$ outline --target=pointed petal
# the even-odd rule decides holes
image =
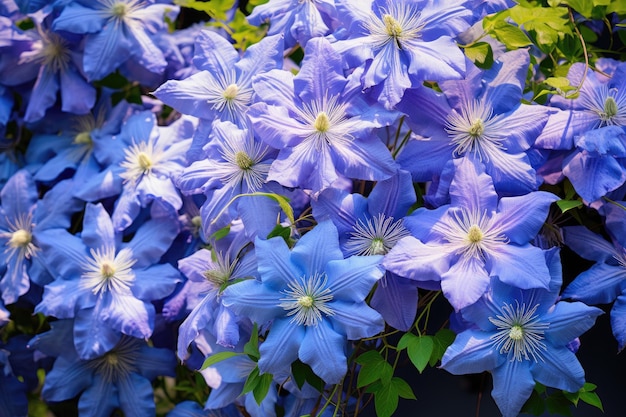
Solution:
[[[328,304],[332,305],[333,315],[328,318],[336,332],[346,336],[348,340],[358,340],[362,338],[371,337],[384,330],[384,321],[380,314],[363,302],[357,303],[347,302],[340,299]]]
[[[94,378],[94,383],[83,392],[78,402],[78,410],[81,415],[92,417],[109,417],[113,411],[120,406],[119,400],[118,396],[119,392],[116,384],[112,384],[102,376]]]
[[[298,352],[304,341],[306,331],[304,326],[300,326],[290,323],[290,318],[283,318],[274,321],[266,339],[259,347],[260,358],[258,362],[259,370],[263,373],[276,373],[289,370],[291,363],[295,361],[298,357]]]
[[[120,340],[121,334],[110,327],[101,320],[99,307],[98,305],[94,308],[84,309],[77,312],[74,323],[74,344],[77,352],[81,358],[86,360],[95,358],[101,356],[115,347]]]
[[[415,281],[398,276],[388,271],[378,285],[370,302],[371,306],[378,311],[389,325],[401,331],[408,331],[412,326],[416,317],[418,298],[417,286]]]
[[[597,263],[587,270],[578,275],[567,287],[562,294],[563,298],[570,298],[592,304],[605,304],[613,302],[622,292],[626,281],[626,269],[618,265],[610,265],[603,263]]]
[[[517,417],[522,407],[531,394],[535,386],[535,382],[529,368],[528,361],[509,361],[492,371],[494,389],[492,391],[492,395],[504,417]]]
[[[511,244],[503,244],[490,254],[491,255],[488,261],[491,265],[490,274],[493,276],[498,276],[501,281],[509,285],[524,289],[535,288],[541,288],[548,289],[551,277],[549,270],[546,264],[544,253],[541,249],[530,245],[519,246]]]
[[[283,295],[276,290],[271,289],[266,285],[258,281],[252,279],[236,283],[226,288],[222,294],[222,302],[224,306],[228,307],[237,314],[241,316],[248,317],[254,322],[259,324],[263,324],[272,319],[285,316],[286,312],[280,305]]]
[[[473,257],[464,257],[453,263],[448,272],[441,276],[441,287],[445,297],[457,311],[474,303],[484,294],[489,284],[490,280],[483,261]]]
[[[574,353],[564,346],[548,346],[548,350],[541,352],[543,361],[532,364],[531,371],[533,376],[536,381],[545,385],[570,392],[576,392],[584,385],[584,371]]]
[[[336,228],[331,221],[324,221],[315,226],[312,230],[304,235],[296,244],[291,253],[291,260],[294,265],[310,276],[315,274],[324,272],[328,263],[333,260],[343,260],[343,254],[339,248],[338,233]],[[332,277],[339,280],[338,285],[342,282],[340,277]]]
[[[110,216],[100,202],[97,205],[87,204],[83,222],[83,230],[81,234],[81,237],[83,241],[88,247],[96,249],[98,248],[115,247],[115,234]]]
[[[307,327],[306,332],[299,349],[298,356],[303,363],[310,365],[313,372],[322,378],[327,384],[338,384],[347,372],[347,359],[344,352],[346,342],[344,337],[334,331],[329,323],[325,320],[321,320],[317,325]]]
[[[525,244],[535,238],[543,225],[548,215],[550,205],[559,199],[556,195],[547,192],[539,191],[516,197],[505,197],[500,200],[497,213],[493,215],[494,222],[493,226],[502,228],[510,242],[521,245]]]
[[[133,416],[154,415],[156,411],[153,388],[149,380],[142,376],[136,373],[129,373],[126,378],[119,378],[117,381],[117,386],[119,390],[119,403],[121,408],[125,415]]]
[[[383,265],[386,269],[402,277],[418,281],[439,281],[441,277],[449,268],[449,262],[447,254],[441,251],[440,246],[430,245],[426,245],[414,237],[410,236],[402,239],[398,242],[384,258]]]
[[[498,353],[494,346],[489,333],[472,330],[467,330],[458,334],[452,344],[448,347],[443,356],[441,366],[442,368],[455,375],[461,375],[493,370],[501,364],[505,362],[506,358]]]
[[[549,327],[545,332],[546,339],[556,346],[565,346],[579,336],[591,328],[595,323],[597,317],[604,312],[598,308],[590,307],[580,302],[558,302],[543,318],[549,323]]]
[[[376,282],[382,277],[383,273],[382,267],[380,267],[383,256],[352,256],[346,259],[331,261],[327,264],[325,269],[328,276],[328,285],[332,292],[335,299],[357,302],[362,302],[366,297]]]

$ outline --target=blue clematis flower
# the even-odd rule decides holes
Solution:
[[[262,102],[251,105],[248,115],[257,134],[271,146],[280,151],[271,167],[267,178],[288,187],[298,187],[318,193],[342,178],[381,180],[389,177],[396,172],[396,166],[388,149],[374,133],[375,128],[390,124],[395,118],[395,113],[385,111],[381,106],[368,104],[351,78],[343,76],[341,57],[325,38],[314,38],[307,43],[302,68],[296,77],[284,70],[274,70],[257,77],[254,82],[254,87]]]
[[[40,285],[46,284],[52,280],[39,246],[38,236],[46,230],[69,227],[72,213],[80,210],[80,203],[71,197],[72,181],[65,181],[48,191],[43,199],[39,201],[36,184],[28,171],[20,170],[11,177],[0,193],[0,244],[3,248],[0,252],[0,270],[4,270],[0,279],[0,292],[6,305],[16,302],[18,298],[29,290],[32,281]]]
[[[377,183],[367,198],[357,193],[352,194],[339,189],[329,188],[322,192],[317,200],[312,200],[311,204],[314,217],[319,220],[330,219],[338,229],[342,252],[345,256],[358,255],[386,255],[400,239],[411,234],[403,225],[403,218],[416,200],[410,173],[400,170],[395,176]],[[415,281],[397,275],[387,271],[385,275],[380,281],[371,300],[371,306],[381,313],[386,322],[397,329],[407,331],[413,324],[417,307],[418,295]]]
[[[607,241],[601,236],[582,226],[572,226],[563,228],[564,242],[575,252],[582,257],[596,262],[591,268],[579,274],[566,288],[563,293],[563,298],[569,298],[591,304],[606,304],[614,302],[610,314],[613,334],[617,341],[619,350],[623,349],[626,345],[626,212],[621,208],[608,203],[605,207],[606,213],[606,229],[613,242]]]
[[[151,302],[165,298],[172,293],[180,278],[179,272],[171,265],[158,263],[178,233],[178,224],[166,218],[152,219],[142,224],[129,242],[122,242],[122,234],[114,232],[112,220],[101,204],[95,205],[87,204],[81,236],[75,236],[62,229],[49,229],[39,235],[42,253],[56,279],[45,287],[42,301],[36,306],[36,311],[61,319],[74,318],[74,338],[76,349],[81,358],[91,359],[103,354],[114,347],[122,338],[122,334],[140,338],[149,338],[154,330],[155,307]]]
[[[75,349],[72,332],[74,325],[71,320],[61,320],[51,323],[52,330],[34,337],[29,343],[31,347],[49,356],[56,357],[52,370],[47,373],[42,392],[43,399],[52,402],[68,400],[79,396],[78,409],[81,416],[92,417],[108,417],[117,409],[121,409],[126,416],[147,416],[155,414],[154,392],[151,383],[157,376],[175,376],[176,357],[170,349],[149,347],[144,340],[126,336],[122,337],[110,350],[90,359],[82,359]]]
[[[259,348],[261,357],[258,363],[261,373],[288,372],[291,363],[298,359],[311,366],[312,370],[326,382],[332,384],[339,382],[347,372],[346,341],[372,336],[383,330],[384,322],[381,316],[363,301],[383,273],[379,265],[382,256],[355,256],[345,259],[340,251],[337,230],[329,220],[320,223],[298,241],[293,249],[289,250],[284,240],[278,237],[264,241],[257,238],[255,244],[260,280],[247,280],[231,285],[223,291],[223,304],[240,316],[248,317],[261,325],[273,320],[268,335]]]
[[[554,194],[540,191],[521,196],[498,198],[491,179],[478,161],[465,158],[455,161],[456,171],[450,188],[451,204],[432,210],[420,208],[404,219],[405,225],[413,234],[399,241],[386,256],[383,265],[389,270],[401,276],[420,281],[440,281],[444,295],[457,311],[477,301],[487,289],[491,276],[496,276],[506,284],[522,288],[546,288],[550,279],[542,250],[530,244],[539,231],[547,216],[550,204],[558,199]]]
[[[250,127],[245,114],[254,98],[253,77],[273,69],[282,68],[283,62],[283,36],[269,36],[247,49],[241,56],[227,40],[215,32],[204,30],[199,33],[195,41],[194,64],[200,71],[183,80],[169,80],[152,93],[165,103],[182,113],[200,118],[200,125],[194,137],[194,144],[189,156],[191,160],[201,159],[203,146],[207,143],[207,136],[211,130],[211,125],[214,120],[229,121],[241,128]]]
[[[473,15],[465,0],[438,2],[429,0],[336,0],[338,17],[346,29],[335,34],[337,41],[333,43],[333,47],[344,56],[352,68],[364,66],[365,70],[362,77],[363,88],[373,88],[379,101],[389,108],[393,108],[401,99],[406,89],[420,85],[426,80],[438,81],[463,78],[466,66],[465,57],[452,38],[469,28]]]
[[[133,0],[81,0],[69,2],[54,21],[52,28],[56,31],[64,31],[85,35],[85,45],[83,67],[89,81],[98,80],[113,72],[130,58],[150,72],[162,73],[167,65],[163,53],[154,42],[153,37],[157,32],[168,30],[164,18],[166,14],[175,19],[180,7],[172,4]]]
[[[534,389],[536,382],[570,392],[577,392],[584,384],[584,371],[568,344],[594,325],[596,317],[603,313],[600,309],[580,303],[557,302],[561,285],[561,268],[557,248],[546,251],[546,261],[550,267],[551,278],[549,288],[523,289],[507,285],[493,279],[489,290],[475,304],[460,311],[461,318],[465,321],[466,328],[458,334],[443,356],[441,367],[454,374],[465,374],[489,371],[493,377],[492,395],[504,417],[515,417]]]
[[[259,26],[264,23],[271,24],[267,35],[284,34],[285,42],[285,48],[290,48],[298,44],[303,48],[310,38],[328,35],[331,30],[338,26],[337,16],[334,0],[303,1],[299,0],[271,0],[267,3],[258,5],[247,18],[251,24]]]
[[[398,163],[413,174],[414,181],[431,181],[449,175],[453,159],[472,156],[482,161],[486,167],[486,171],[492,178],[496,189],[500,195],[521,195],[537,189],[539,181],[527,153],[540,133],[550,114],[550,110],[547,106],[522,104],[521,100],[529,63],[529,55],[527,50],[518,50],[503,54],[490,70],[482,71],[475,68],[469,69],[465,80],[440,82],[441,93],[422,86],[408,91],[397,107],[408,115],[407,121],[415,134],[412,140],[403,148],[398,156]]]

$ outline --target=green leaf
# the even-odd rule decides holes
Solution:
[[[220,352],[212,355],[205,359],[201,368],[203,370],[217,363],[235,356],[243,354],[239,352],[227,351],[223,351],[225,352]]]
[[[375,409],[376,411],[377,417],[391,417],[397,408],[398,404],[399,398],[398,394],[393,385],[391,384],[386,385],[380,384],[380,388],[375,391],[374,394]]]
[[[528,413],[536,416],[540,416],[544,414],[546,408],[545,401],[537,391],[534,389],[531,395],[525,403],[521,410],[522,413]]]
[[[313,372],[309,365],[305,364],[299,360],[295,360],[291,366],[292,374],[297,385],[300,390],[305,382],[306,382],[313,387],[322,393],[324,387],[324,383],[322,379]]]
[[[400,340],[398,344],[398,349],[402,350],[406,347],[409,358],[419,372],[423,372],[431,357],[434,347],[433,336],[417,336],[411,333],[406,333]]]
[[[255,322],[253,328],[249,341],[244,345],[243,353],[247,354],[253,361],[257,362],[260,358],[260,354],[258,348],[258,327]]]
[[[368,351],[359,356],[356,360],[357,363],[361,364],[361,368],[359,371],[357,379],[357,388],[361,388],[379,380],[384,384],[389,384],[393,375],[393,367],[382,357],[378,351],[371,350],[373,351]]]
[[[268,373],[261,374],[256,385],[252,391],[256,402],[259,406],[263,400],[266,396],[273,382],[273,375]]]
[[[230,225],[227,226],[222,228],[218,230],[211,235],[210,240],[219,240],[225,237],[229,234],[230,230]]]
[[[479,42],[465,48],[465,53],[468,58],[472,61],[480,68],[486,69],[490,68],[493,64],[493,52],[491,46],[486,42]]]
[[[288,245],[290,244],[291,232],[291,228],[289,227],[284,226],[280,224],[277,224],[272,231],[268,234],[267,239],[269,239],[273,237],[282,237]]]
[[[432,367],[436,365],[438,361],[440,361],[448,347],[452,344],[456,336],[454,332],[449,329],[442,328],[436,333],[433,338],[433,350],[431,356],[429,360],[429,365]]]
[[[562,213],[564,213],[572,209],[574,209],[583,206],[583,203],[579,200],[560,200],[556,202],[557,205],[560,209]]]
[[[417,400],[410,385],[404,380],[398,377],[393,377],[390,382],[400,397],[406,399]]]
[[[546,398],[546,403],[547,409],[549,413],[554,414],[565,416],[571,416],[571,404],[568,399],[563,396],[561,392],[556,392]]]
[[[563,0],[567,4],[580,14],[586,18],[591,18],[592,12],[594,5],[592,1],[588,0]]]
[[[256,387],[260,380],[260,372],[258,366],[254,366],[256,367],[251,371],[246,380],[242,389],[242,394],[244,394],[250,392]]]
[[[489,33],[496,37],[500,41],[504,43],[508,49],[515,49],[527,46],[532,44],[531,40],[528,37],[521,29],[505,22],[503,23],[505,24],[494,27],[492,31]]]
[[[599,409],[603,412],[604,412],[603,406],[601,401],[598,395],[594,392],[581,392],[579,398],[584,402]]]

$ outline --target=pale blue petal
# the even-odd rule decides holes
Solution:
[[[611,310],[610,317],[611,325],[613,334],[618,343],[618,351],[623,350],[626,343],[626,295],[622,294],[616,300]]]
[[[331,290],[335,299],[357,302],[362,302],[369,293],[374,285],[382,276],[384,272],[380,264],[384,257],[377,255],[372,256],[352,256],[346,259],[331,261],[326,265],[326,272],[328,276],[328,286]]]
[[[529,361],[520,361],[514,360],[504,364],[492,371],[493,381],[493,386],[492,395],[504,417],[517,417],[522,407],[531,394],[535,386],[535,382],[529,368]]]
[[[172,350],[167,348],[158,348],[150,347],[146,344],[141,344],[140,353],[135,360],[135,363],[137,367],[137,372],[150,381],[154,380],[157,376],[169,376],[174,377],[177,360]]]
[[[584,385],[584,371],[574,353],[565,346],[548,346],[547,350],[541,352],[542,361],[536,363],[532,363],[531,368],[532,375],[536,381],[545,385],[570,392],[576,392]]]
[[[457,311],[472,304],[478,300],[486,291],[490,281],[489,275],[485,269],[484,262],[480,259],[473,257],[463,257],[451,265],[450,269],[446,273],[441,276],[441,286],[444,296]]]
[[[498,204],[498,211],[493,216],[493,227],[501,227],[504,232],[511,243],[522,245],[527,243],[533,239],[538,234],[548,215],[551,204],[559,199],[556,195],[546,192],[541,191],[530,193],[522,196],[510,197],[503,197]]]
[[[334,300],[328,304],[332,309],[333,315],[327,318],[332,324],[334,331],[346,336],[348,340],[357,340],[374,336],[384,330],[385,324],[383,319],[379,313],[363,302],[357,303],[340,300]]]
[[[104,354],[114,348],[120,340],[121,334],[111,328],[101,320],[99,306],[94,308],[79,310],[76,315],[74,323],[74,344],[77,352],[82,359],[93,359]]]
[[[36,121],[44,117],[46,110],[52,106],[56,101],[59,84],[57,73],[51,70],[46,66],[42,66],[40,70],[38,78],[34,86],[28,106],[24,118],[25,121],[30,122]]]
[[[159,261],[162,255],[167,251],[178,234],[179,230],[179,223],[166,218],[160,218],[158,219],[151,219],[143,224],[126,247],[132,250],[134,258],[138,260],[134,266],[138,268],[149,266]]]
[[[600,235],[592,232],[584,226],[568,226],[562,228],[565,242],[568,247],[585,259],[600,262],[605,262],[617,254],[613,245]]]
[[[447,371],[455,375],[460,375],[476,373],[492,370],[507,361],[506,357],[499,354],[490,337],[491,334],[479,331],[467,330],[458,334],[453,342],[446,350],[442,358],[441,367]]]
[[[626,180],[626,169],[611,155],[595,156],[586,152],[579,151],[564,160],[563,173],[571,182],[579,195],[589,203],[595,201],[621,186]]]
[[[298,74],[294,79],[294,89],[303,102],[312,102],[321,98],[334,94],[343,90],[346,84],[346,79],[343,75],[342,60],[340,55],[334,50],[327,39],[323,38],[315,38],[308,41],[305,50],[304,58],[301,64],[301,69]]]
[[[11,176],[2,189],[0,193],[0,200],[2,203],[3,214],[13,221],[23,215],[29,214],[37,201],[37,189],[34,181],[30,173],[26,170],[20,170]]]
[[[598,308],[590,307],[580,302],[575,302],[571,303],[565,302],[559,302],[541,318],[549,323],[549,327],[545,332],[546,339],[556,346],[565,346],[573,340],[591,328],[595,323],[597,317],[604,312]]]
[[[98,34],[87,35],[83,61],[84,69],[89,81],[98,80],[113,72],[117,68],[131,56],[131,42],[125,37],[121,25],[106,25]]]
[[[138,299],[131,295],[110,293],[110,302],[104,304],[100,314],[101,320],[113,329],[127,335],[139,338],[147,339],[152,335],[154,324],[155,310],[153,305]]]
[[[75,114],[87,114],[94,106],[96,99],[96,89],[90,84],[84,78],[75,67],[70,67],[60,72],[62,111]]]
[[[174,291],[176,284],[182,281],[179,271],[170,264],[157,264],[144,269],[134,269],[135,280],[131,289],[134,296],[138,299],[146,301],[154,301],[162,299],[169,295]]]
[[[258,281],[252,279],[233,284],[226,288],[222,294],[222,302],[224,306],[228,307],[237,314],[241,316],[248,317],[253,321],[262,324],[277,317],[284,317],[287,311],[278,305],[282,303],[283,294],[275,290],[268,288],[268,286]]]
[[[278,291],[286,287],[286,284],[304,275],[305,271],[299,268],[291,262],[291,252],[284,240],[280,237],[276,237],[266,240],[256,239],[255,244],[258,266],[258,272],[263,283]]]
[[[610,265],[603,263],[597,263],[588,270],[581,273],[569,284],[563,293],[563,298],[570,298],[592,304],[607,304],[613,302],[622,292],[626,284],[626,269],[618,265]]]
[[[42,301],[35,307],[35,312],[40,312],[46,315],[55,317],[59,319],[70,318],[74,317],[78,302],[80,301],[83,307],[93,302],[90,297],[88,290],[81,288],[79,283],[79,279],[69,280],[58,279],[45,286]]]
[[[472,158],[462,158],[454,160],[455,169],[454,178],[450,186],[450,195],[451,205],[455,207],[461,207],[472,213],[490,213],[497,208],[498,196],[493,185],[492,178],[486,174],[484,166],[479,162]]]
[[[208,71],[219,76],[221,76],[232,70],[239,58],[238,53],[230,43],[219,34],[210,30],[201,30],[198,34],[195,40],[194,49],[194,54],[193,63],[197,68]]]
[[[322,320],[316,325],[307,327],[306,331],[298,352],[298,356],[302,362],[310,365],[314,373],[322,378],[327,384],[338,384],[347,372],[347,359],[344,352],[346,343],[345,338],[333,330],[330,324],[326,320]]]
[[[329,221],[325,221],[318,224],[298,241],[291,252],[291,261],[297,268],[303,271],[309,276],[324,272],[328,263],[333,260],[343,260],[343,255],[339,247],[338,234],[336,227]],[[329,276],[331,285],[337,279],[337,285],[341,287],[343,282],[343,277],[337,276]]]
[[[410,174],[406,171],[398,171],[398,173],[385,180],[378,182],[368,197],[367,201],[369,214],[376,215],[380,213],[393,217],[396,220],[400,219],[406,215],[409,209],[416,201],[416,197]]]
[[[442,275],[448,271],[450,266],[447,254],[441,251],[441,247],[434,245],[426,245],[414,237],[410,236],[402,239],[397,243],[385,257],[383,265],[386,269],[402,277],[418,281],[436,281],[440,280]]]
[[[41,396],[47,401],[56,402],[71,399],[75,397],[84,390],[92,385],[92,370],[87,362],[79,360],[74,355],[68,355],[73,359],[69,360],[65,356],[61,356],[56,359],[53,368],[47,373]]]
[[[295,361],[298,357],[298,350],[303,345],[305,337],[306,327],[297,325],[291,323],[289,318],[275,320],[271,326],[269,334],[266,339],[259,347],[260,358],[258,362],[259,370],[263,373],[276,373],[289,370],[291,363]]]
[[[408,331],[412,326],[416,317],[418,298],[417,283],[412,280],[398,276],[388,271],[385,277],[382,278],[377,287],[370,302],[371,306],[378,311],[389,325],[401,331]]]
[[[489,255],[488,261],[491,265],[490,274],[499,278],[503,282],[509,285],[524,289],[535,288],[541,288],[548,289],[551,277],[550,273],[546,264],[544,252],[539,248],[527,244],[523,246],[519,246],[511,244],[503,244]]]
[[[81,235],[83,242],[90,248],[98,249],[107,248],[114,248],[116,241],[112,223],[109,215],[100,202],[98,205],[87,204],[85,211],[83,223],[83,229]]]
[[[85,7],[77,2],[71,2],[64,7],[61,14],[56,18],[55,18],[52,26],[53,30],[63,30],[75,33],[94,33],[100,31],[106,23],[107,16],[100,11]]]

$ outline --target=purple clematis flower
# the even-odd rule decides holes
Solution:
[[[352,68],[361,66],[365,68],[361,81],[364,88],[373,88],[380,102],[388,108],[393,108],[401,99],[405,90],[422,84],[425,80],[438,81],[461,78],[465,74],[466,62],[463,54],[452,38],[469,28],[473,15],[465,0],[438,2],[430,0],[336,0],[339,20],[344,23],[345,29],[336,33],[337,42],[333,43],[333,47],[344,56]]]
[[[287,71],[274,70],[255,78],[254,87],[262,101],[251,106],[248,115],[257,134],[271,146],[280,151],[270,168],[268,179],[289,187],[298,187],[318,193],[342,178],[381,180],[389,177],[396,172],[396,166],[388,149],[374,133],[374,129],[390,123],[395,119],[395,113],[387,112],[380,106],[367,104],[353,78],[346,78],[343,74],[341,57],[325,38],[313,38],[307,44],[300,72],[295,77]]]
[[[494,278],[489,290],[475,304],[460,311],[461,318],[465,321],[466,328],[458,334],[452,345],[448,347],[442,359],[442,368],[454,374],[465,374],[489,371],[493,377],[492,395],[504,417],[515,417],[534,389],[536,382],[570,392],[577,392],[584,384],[584,371],[568,344],[594,325],[596,317],[603,313],[600,309],[588,306],[580,302],[570,303],[558,301],[561,284],[561,267],[557,249],[552,249],[546,253],[546,261],[550,267],[551,279],[548,288],[522,289],[504,284]]]
[[[179,7],[173,4],[157,3],[151,0],[144,1],[132,0],[82,0],[69,2],[54,21],[52,28],[56,31],[64,31],[85,35],[85,48],[83,60],[83,67],[89,81],[98,80],[113,72],[130,58],[150,72],[162,73],[167,65],[163,53],[154,42],[153,37],[157,32],[168,30],[164,18],[167,13],[173,19],[178,13]]]
[[[258,362],[259,370],[263,373],[288,372],[291,364],[297,359],[311,366],[312,370],[326,382],[331,384],[338,383],[347,372],[346,341],[372,336],[383,330],[384,324],[382,317],[365,303],[365,298],[383,273],[379,265],[382,256],[355,256],[345,259],[340,251],[337,230],[329,220],[320,223],[298,241],[291,251],[282,238],[276,237],[264,241],[257,238],[255,244],[260,280],[247,280],[231,285],[223,291],[223,304],[236,313],[262,325],[272,320],[268,335],[259,348],[261,357]]]
[[[74,318],[74,338],[76,349],[81,358],[90,359],[102,355],[121,341],[122,334],[140,338],[149,338],[154,330],[155,307],[151,302],[165,298],[172,293],[180,278],[179,272],[171,265],[158,263],[178,233],[179,224],[167,218],[147,220],[136,232],[129,242],[122,242],[122,235],[115,232],[111,219],[102,205],[87,204],[81,237],[72,235],[63,229],[49,229],[39,235],[43,256],[57,279],[45,287],[42,301],[36,307],[36,311],[61,319]]]
[[[539,231],[547,216],[550,204],[558,199],[554,194],[540,191],[521,196],[498,199],[492,181],[479,162],[466,157],[455,161],[456,171],[450,187],[451,204],[432,210],[420,208],[404,219],[405,225],[413,235],[402,239],[387,255],[383,263],[385,268],[401,276],[420,281],[440,281],[444,295],[457,311],[477,301],[487,289],[492,276],[496,276],[504,283],[521,288],[546,288],[550,279],[542,250],[530,244]]]

